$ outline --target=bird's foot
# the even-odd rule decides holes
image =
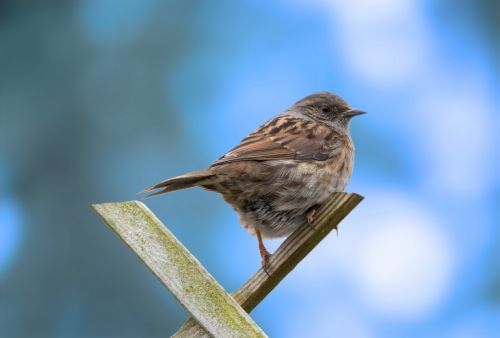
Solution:
[[[265,273],[270,277],[269,270],[269,262],[271,255],[267,250],[265,250],[260,252],[262,259],[262,267]]]
[[[308,224],[313,230],[315,229],[313,225],[314,219],[314,215],[316,214],[317,208],[315,205],[314,207],[310,208],[306,213],[306,219]]]
[[[255,230],[258,241],[259,249],[260,254],[262,258],[262,267],[265,272],[269,277],[270,275],[268,270],[269,264],[270,254],[265,247],[262,238],[259,227],[255,225]]]

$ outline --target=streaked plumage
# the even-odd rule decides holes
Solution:
[[[271,119],[245,138],[234,148],[214,162],[208,169],[190,173],[158,183],[145,191],[160,190],[152,195],[197,186],[220,193],[238,214],[242,226],[253,235],[257,235],[264,267],[267,263],[268,254],[264,247],[260,238],[260,233],[266,238],[287,236],[307,220],[305,215],[323,202],[333,191],[344,191],[352,173],[354,154],[354,150],[349,131],[350,118],[363,112],[351,109],[347,103],[334,94],[328,93],[317,93],[304,98],[275,118]]]

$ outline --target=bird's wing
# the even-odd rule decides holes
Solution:
[[[223,164],[240,161],[261,161],[281,159],[295,159],[324,161],[330,157],[330,145],[341,136],[333,129],[321,123],[290,115],[280,115],[266,123],[241,141],[240,144],[213,163],[211,167]]]

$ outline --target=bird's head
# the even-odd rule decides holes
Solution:
[[[290,110],[303,114],[315,120],[326,123],[335,127],[346,128],[348,127],[350,119],[355,116],[366,113],[364,111],[352,108],[341,98],[333,93],[325,92],[321,92],[310,95],[302,99],[293,105]]]

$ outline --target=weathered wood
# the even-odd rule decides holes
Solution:
[[[170,290],[179,301],[192,315],[197,321],[197,326],[205,335],[209,333],[216,337],[267,337],[260,328],[240,306],[216,281],[190,253],[144,204],[135,200],[129,202],[98,204],[92,205],[103,219],[116,233],[139,257],[165,286]]]
[[[355,207],[362,201],[363,197],[354,193],[334,193],[320,208],[315,215],[312,226],[305,224],[298,229],[285,240],[275,253],[271,256],[269,270],[270,277],[261,269],[256,272],[250,279],[233,294],[234,299],[241,305],[244,310],[249,312],[254,309],[295,266],[332,230],[336,229],[341,220]],[[172,337],[209,337],[206,331],[191,317]]]

